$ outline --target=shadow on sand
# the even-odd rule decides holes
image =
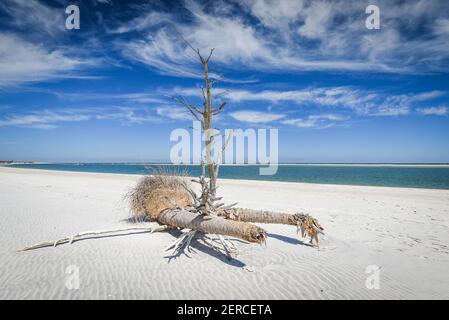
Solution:
[[[189,258],[192,258],[192,255],[199,251],[209,255],[231,266],[243,268],[247,265],[238,259],[229,257],[224,250],[225,249],[220,248],[221,244],[215,238],[205,234],[201,232],[197,232],[190,244],[190,252],[187,250],[179,250],[172,254],[168,254],[164,257],[167,258],[169,263],[174,259],[178,258],[183,255]],[[145,217],[139,218],[133,217],[128,218],[121,221],[133,224],[151,221]],[[166,231],[170,234],[176,238],[179,238],[182,234],[181,230],[175,229]],[[246,243],[248,242],[238,239],[231,239],[235,242]]]
[[[272,233],[268,233],[268,237],[274,238],[281,241],[291,244],[298,245],[302,245],[310,247],[314,247],[315,246],[307,242],[302,241],[298,239],[285,236],[277,234]]]
[[[173,254],[169,254],[164,257],[168,259],[168,263],[170,263],[172,259],[176,259],[182,255],[184,255],[189,258],[192,258],[191,254],[194,254],[198,251],[202,252],[219,260],[231,266],[241,268],[245,267],[247,265],[245,263],[233,257],[229,257],[224,250],[225,249],[220,248],[220,243],[215,238],[205,234],[201,232],[197,232],[190,244],[190,253],[187,249],[179,250]],[[176,238],[180,237],[182,233],[180,230],[171,230],[167,232]],[[243,241],[237,240],[233,239],[234,241],[245,242]]]

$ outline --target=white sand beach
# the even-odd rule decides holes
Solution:
[[[61,172],[26,169],[0,168],[0,299],[354,299],[449,299],[449,190],[440,190],[324,185],[295,183],[229,180],[219,180],[220,194],[229,203],[238,202],[241,207],[290,212],[307,212],[317,218],[326,230],[319,250],[303,244],[299,239],[294,226],[262,225],[269,233],[266,246],[238,243],[239,255],[231,262],[210,248],[198,242],[192,244],[195,251],[192,255],[169,260],[162,250],[176,238],[174,233],[137,234],[86,240],[51,248],[45,248],[27,252],[16,252],[20,247],[44,240],[53,240],[82,231],[128,226],[129,207],[123,197],[140,176]],[[365,280],[373,274],[365,272],[370,264],[380,267],[379,288],[368,288]],[[79,268],[79,290],[66,286],[72,266]]]

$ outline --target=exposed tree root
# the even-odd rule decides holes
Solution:
[[[181,253],[186,250],[191,253],[190,245],[191,241],[197,232],[198,231],[192,230],[185,232],[173,242],[168,246],[164,249],[164,251],[168,251],[173,248],[172,253],[173,256],[178,254]]]
[[[219,235],[219,239],[227,256],[230,258],[232,258],[234,254],[236,254],[237,253],[237,249],[233,243],[228,239],[226,239],[221,235]]]
[[[205,238],[211,240],[211,245],[219,251],[223,251],[226,256],[230,259],[234,258],[237,254],[237,249],[230,239],[226,239],[223,235],[216,235],[219,240],[214,240],[209,237],[204,233],[193,230],[189,230],[185,232],[173,242],[163,250],[165,251],[171,251],[171,257],[177,256],[183,253],[187,255],[186,250],[188,253],[192,253],[192,250],[190,246],[192,239],[196,236],[200,237],[206,244]],[[219,248],[214,242],[221,244],[222,248]]]

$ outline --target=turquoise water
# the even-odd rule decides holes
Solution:
[[[276,174],[272,176],[259,176],[259,166],[247,165],[243,166],[220,166],[220,178],[296,182],[328,184],[375,186],[444,189],[449,189],[449,167],[428,166],[424,167],[393,165],[377,166],[355,165],[280,165]],[[159,169],[170,171],[184,172],[195,177],[199,174],[199,166],[159,165],[129,164],[31,164],[29,165],[15,165],[11,167],[33,168],[38,169],[69,171],[128,174],[147,174]]]

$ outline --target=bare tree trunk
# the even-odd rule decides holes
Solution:
[[[214,141],[212,122],[213,116],[217,115],[221,112],[225,105],[223,102],[218,108],[212,108],[212,94],[211,90],[214,81],[209,78],[209,66],[208,64],[213,53],[214,49],[211,49],[209,56],[205,59],[201,54],[199,49],[195,49],[190,43],[181,36],[186,43],[197,55],[203,66],[205,89],[203,86],[201,89],[203,100],[203,107],[202,109],[189,104],[182,97],[177,97],[177,100],[193,115],[196,120],[200,121],[204,130],[205,134],[206,164],[209,172],[209,189],[203,190],[202,199],[214,199],[216,196],[216,186],[219,164],[214,162],[212,158],[212,153]],[[213,203],[216,200],[212,200]]]
[[[238,221],[228,220],[221,217],[213,216],[207,216],[197,213],[193,213],[189,211],[180,209],[170,209],[163,211],[159,216],[157,221],[163,224],[174,227],[185,228],[206,233],[222,235],[239,238],[250,242],[263,243],[266,238],[266,233],[263,229],[252,224]]]
[[[203,66],[204,70],[204,77],[206,89],[204,100],[203,118],[204,124],[204,128],[206,136],[206,162],[208,167],[210,180],[209,181],[209,194],[213,197],[215,197],[216,191],[216,182],[217,178],[216,173],[216,166],[212,157],[213,138],[212,131],[213,130],[212,123],[212,108],[211,83],[209,77],[209,71],[208,67],[209,59],[202,59]]]
[[[280,213],[276,212],[239,208],[231,208],[219,210],[218,215],[227,219],[244,222],[278,224],[295,225],[301,233],[302,237],[309,236],[311,239],[311,244],[315,240],[317,246],[319,242],[318,238],[318,234],[324,234],[323,232],[324,228],[318,223],[318,220],[307,214],[300,213],[294,214]]]
[[[232,209],[220,210],[219,215],[223,216],[229,219],[240,221],[259,223],[276,224],[297,225],[297,220],[294,215],[290,214],[267,211],[248,209],[242,208],[230,208]]]

